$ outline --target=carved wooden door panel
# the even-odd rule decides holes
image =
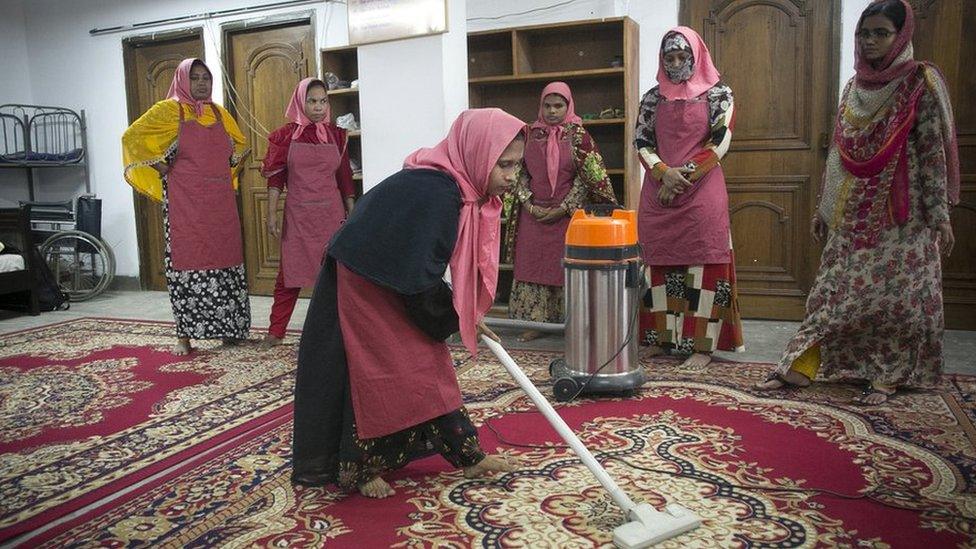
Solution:
[[[976,45],[966,32],[976,26],[976,3],[969,0],[910,0],[916,12],[916,28],[914,37],[915,55],[917,59],[931,61],[940,67],[946,78],[953,105],[959,142],[962,188],[960,203],[953,209],[951,216],[956,242],[952,256],[943,263],[943,280],[946,321],[949,328],[976,330],[976,103],[971,98],[976,85],[976,74],[969,65],[976,57]]]
[[[736,118],[731,151],[723,162],[729,195],[733,238],[743,317],[801,320],[807,294],[815,275],[820,253],[808,233],[824,163],[826,138],[830,131],[837,98],[834,19],[839,6],[837,0],[683,0],[680,21],[701,33],[725,82],[732,87],[736,105]],[[659,43],[660,37],[647,37],[651,43]]]
[[[185,58],[197,57],[202,58],[204,54],[204,46],[199,32],[191,32],[187,36],[158,40],[129,39],[124,44],[124,51],[129,120],[131,122],[137,119],[155,103],[165,98],[177,66]],[[161,205],[133,191],[140,265],[141,288],[148,290],[166,290],[163,256],[165,248]]]
[[[267,134],[285,123],[284,112],[295,86],[301,79],[314,74],[314,34],[312,24],[307,20],[269,27],[250,27],[226,32],[226,63],[233,89],[226,90],[227,106],[235,116],[253,151],[241,173],[242,222],[244,233],[245,261],[251,294],[272,294],[278,269],[280,253],[278,240],[267,234],[264,223],[268,207],[266,181],[258,172],[267,150]]]

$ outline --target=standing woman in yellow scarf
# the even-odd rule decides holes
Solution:
[[[200,59],[184,59],[178,67],[166,99],[158,102],[128,128],[122,138],[125,180],[138,191],[163,204],[165,247],[164,258],[166,279],[176,323],[177,342],[172,349],[175,355],[185,355],[192,351],[190,339],[222,339],[225,344],[236,344],[247,337],[251,322],[242,246],[241,228],[236,199],[237,180],[234,169],[248,153],[244,137],[231,115],[211,100],[212,73]]]

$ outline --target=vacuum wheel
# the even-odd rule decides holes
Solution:
[[[553,391],[556,400],[560,402],[566,402],[572,400],[576,395],[580,387],[576,380],[570,377],[560,377],[554,382]]]
[[[549,370],[550,377],[558,377],[560,371],[565,371],[567,364],[563,358],[555,358],[550,362],[548,372]]]

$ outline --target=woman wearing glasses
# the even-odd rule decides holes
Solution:
[[[764,389],[808,385],[821,369],[824,376],[863,379],[867,385],[856,403],[877,406],[892,397],[900,386],[933,386],[942,371],[944,322],[941,283],[941,253],[948,256],[955,242],[949,219],[950,206],[959,201],[959,163],[952,111],[944,79],[936,66],[914,60],[912,42],[914,18],[911,6],[905,0],[883,0],[872,3],[862,14],[857,27],[855,75],[843,91],[817,209],[810,226],[815,240],[825,242],[819,273],[808,298],[806,319],[785,350],[779,366],[759,388]]]

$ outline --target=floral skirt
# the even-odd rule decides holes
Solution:
[[[559,323],[564,322],[564,292],[562,286],[551,286],[515,280],[513,284],[509,301],[509,318],[536,322]]]

